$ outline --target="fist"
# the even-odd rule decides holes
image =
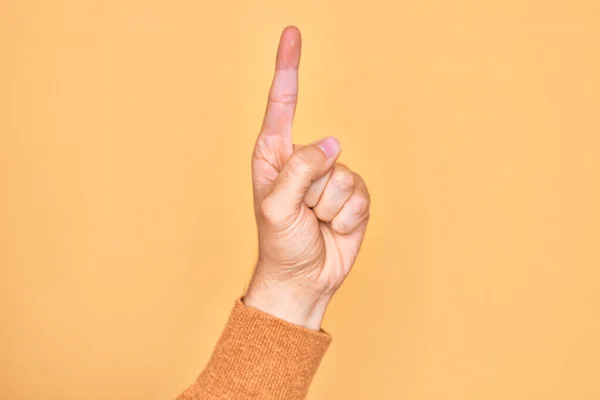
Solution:
[[[253,193],[259,240],[259,256],[252,280],[244,299],[245,303],[292,323],[318,330],[328,303],[352,268],[361,246],[369,218],[369,193],[362,178],[343,164],[336,163],[341,151],[340,143],[333,137],[324,138],[306,146],[294,145],[292,141],[292,125],[296,106],[298,89],[298,72],[301,50],[301,36],[296,27],[288,27],[282,33],[276,59],[276,68],[263,123],[252,157]]]

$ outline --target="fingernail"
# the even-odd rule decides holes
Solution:
[[[326,137],[315,143],[325,154],[327,158],[331,158],[337,156],[341,150],[341,146],[338,140],[334,137]]]

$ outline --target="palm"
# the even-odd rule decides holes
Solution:
[[[333,229],[330,222],[319,220],[315,212],[308,205],[303,204],[298,217],[290,226],[284,226],[280,229],[274,230],[263,230],[260,234],[264,236],[261,241],[267,241],[272,245],[267,248],[272,249],[271,254],[262,254],[270,261],[284,267],[283,269],[295,275],[300,273],[305,274],[311,279],[317,280],[326,287],[337,288],[348,273],[356,258],[364,235],[364,229],[360,229],[349,234],[340,234]],[[281,168],[278,163],[284,164],[286,160],[278,160],[276,149],[272,149],[267,146],[257,147],[261,153],[253,156],[254,187],[261,187],[267,190],[273,186]]]

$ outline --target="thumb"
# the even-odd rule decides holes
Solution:
[[[274,184],[272,192],[263,200],[262,208],[264,215],[282,222],[297,215],[304,201],[305,195],[313,182],[327,173],[334,165],[341,151],[341,145],[335,137],[327,137],[314,143],[297,150],[288,160],[283,167]]]

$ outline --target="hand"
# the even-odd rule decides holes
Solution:
[[[301,50],[301,35],[296,27],[288,27],[282,33],[276,59],[276,69],[269,95],[264,121],[256,143],[252,159],[252,169],[255,211],[259,238],[259,257],[252,281],[244,298],[245,303],[289,322],[315,330],[319,330],[326,307],[334,293],[344,281],[356,259],[364,236],[369,216],[369,194],[362,178],[342,164],[336,162],[341,150],[339,142],[331,136],[306,146],[293,145],[291,136],[298,91],[298,72]]]

